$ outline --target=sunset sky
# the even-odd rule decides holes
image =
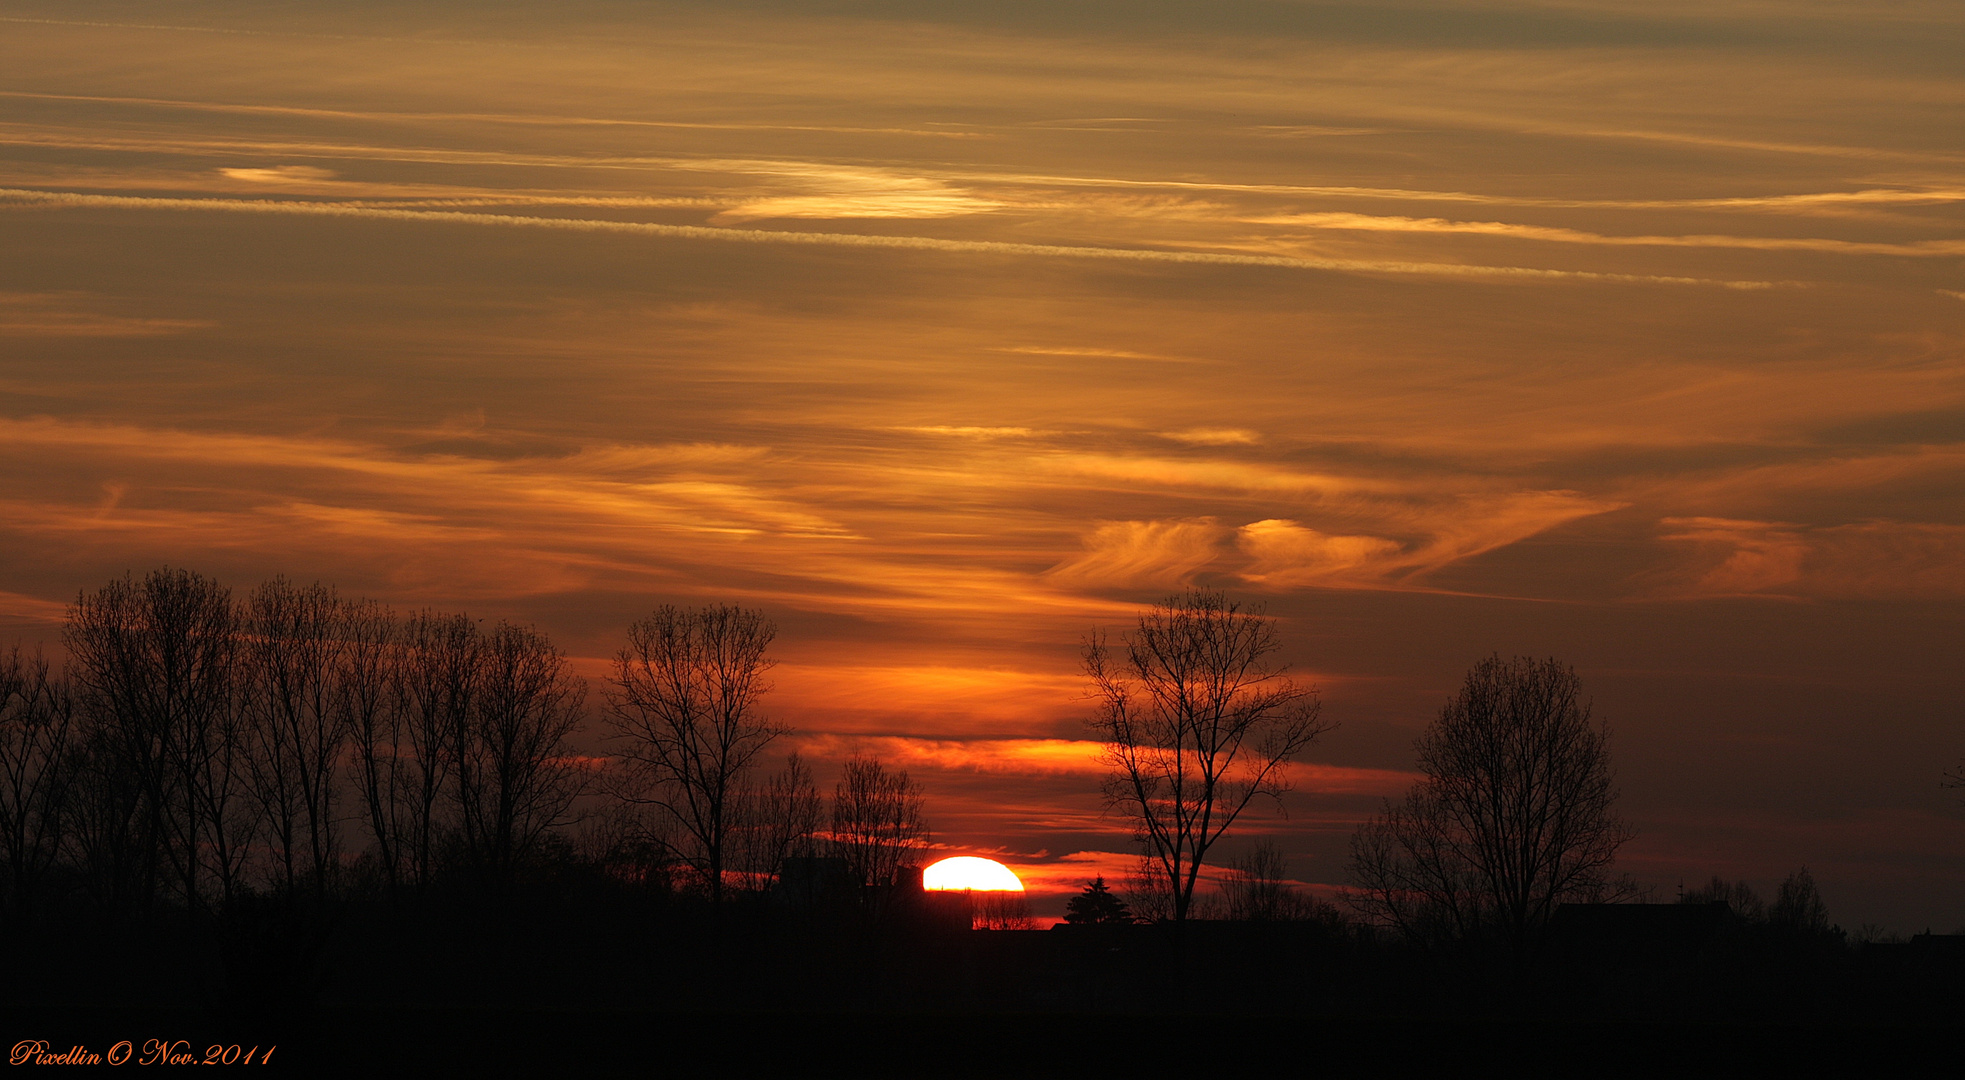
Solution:
[[[1840,925],[1948,932],[1965,924],[1965,806],[1939,780],[1965,749],[1965,11],[1956,1],[1061,0],[514,4],[0,1],[0,638],[55,645],[66,604],[123,572],[183,565],[243,590],[277,573],[389,602],[536,623],[598,679],[631,622],[660,603],[756,606],[779,625],[770,707],[826,781],[856,748],[911,772],[945,853],[998,857],[1026,876],[1048,914],[1091,873],[1125,870],[1125,823],[1101,808],[1078,643],[1185,585],[1215,586],[1278,617],[1287,659],[1337,723],[1295,772],[1297,791],[1239,835],[1278,839],[1296,879],[1329,894],[1356,823],[1414,779],[1413,741],[1476,661],[1496,652],[1571,662],[1611,733],[1622,811],[1638,834],[1619,864],[1666,899],[1716,873],[1772,889],[1806,863]]]

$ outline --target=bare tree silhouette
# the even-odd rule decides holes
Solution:
[[[402,627],[394,613],[378,604],[366,601],[345,609],[342,629],[345,645],[337,706],[352,748],[354,779],[362,817],[372,840],[371,864],[378,867],[389,896],[398,897],[405,878],[406,793],[414,786],[410,776],[419,767],[404,750],[406,710],[400,707],[399,680],[404,661],[401,652]]]
[[[1678,899],[1678,903],[1691,904],[1725,902],[1734,914],[1750,922],[1763,922],[1766,917],[1766,905],[1746,881],[1728,881],[1716,874],[1707,884],[1684,892]]]
[[[455,787],[465,853],[475,867],[499,881],[508,880],[550,829],[564,822],[566,813],[585,786],[586,772],[572,758],[567,738],[580,723],[586,684],[571,672],[566,657],[537,630],[501,623],[485,637],[478,653],[477,704],[454,739]]]
[[[1263,840],[1229,862],[1221,882],[1228,918],[1241,921],[1272,922],[1302,921],[1320,917],[1329,906],[1298,890],[1287,877],[1286,861],[1279,847],[1272,840]]]
[[[78,716],[78,734],[65,835],[87,895],[98,910],[116,917],[140,916],[153,908],[160,899],[169,865],[161,849],[164,842],[159,815],[148,812],[147,790],[137,762],[124,752],[115,729],[84,709]]]
[[[1187,919],[1208,852],[1259,795],[1277,800],[1288,787],[1285,765],[1333,724],[1321,720],[1316,689],[1292,682],[1272,659],[1279,646],[1273,622],[1213,591],[1193,590],[1144,611],[1120,651],[1096,631],[1084,642],[1083,659],[1099,708],[1088,725],[1107,745],[1104,759],[1111,771],[1104,787],[1107,803],[1124,811],[1132,822],[1157,891],[1164,891],[1173,920]]]
[[[748,887],[756,891],[768,890],[774,884],[787,858],[814,856],[825,810],[809,769],[797,753],[788,754],[784,768],[771,776],[761,790],[746,790],[740,800],[744,876]]]
[[[924,798],[905,771],[887,771],[876,757],[855,755],[848,759],[835,789],[830,821],[832,846],[846,864],[851,879],[876,892],[901,884],[902,869],[911,865],[928,843],[929,832],[922,815]]]
[[[213,896],[205,883],[212,882],[221,901],[236,893],[256,816],[246,804],[246,731],[241,719],[238,621],[228,589],[195,573],[165,568],[137,580],[127,576],[79,597],[64,625],[63,638],[74,665],[74,678],[90,717],[97,758],[94,774],[105,809],[131,815],[123,821],[99,820],[101,828],[134,830],[135,845],[98,833],[99,853],[118,858],[160,859],[167,868],[180,901],[191,910],[205,905]],[[134,870],[136,881],[154,882],[151,872],[123,865],[111,871],[118,877]],[[133,785],[135,798],[115,788]]]
[[[586,689],[561,652],[537,630],[501,623],[487,635],[469,617],[424,611],[400,622],[379,606],[363,604],[343,608],[344,657],[336,701],[350,733],[363,814],[374,842],[374,858],[391,890],[427,887],[450,858],[496,882],[507,882],[552,828],[562,824],[590,774],[573,756],[567,740],[581,722]]]
[[[0,916],[14,922],[31,917],[43,882],[61,854],[76,766],[76,730],[72,695],[42,654],[24,655],[17,644],[0,661],[0,875]]]
[[[248,767],[252,793],[261,808],[285,888],[291,893],[305,881],[316,895],[325,894],[339,865],[338,770],[352,717],[345,707],[343,682],[353,644],[348,636],[349,609],[327,585],[298,586],[280,577],[261,585],[249,597],[244,615],[248,688]]]
[[[739,825],[745,776],[759,754],[787,729],[769,722],[758,710],[758,700],[769,688],[762,676],[774,662],[764,656],[776,630],[760,613],[727,605],[685,610],[665,605],[629,628],[629,645],[618,653],[607,705],[616,748],[625,768],[614,790],[625,800],[658,808],[677,824],[684,842],[678,854],[698,871],[713,901],[720,902],[731,861],[733,834]]]
[[[1036,928],[1027,893],[1014,890],[971,891],[968,895],[971,917],[970,928],[981,930],[1030,930]]]
[[[1768,922],[1774,926],[1805,933],[1820,934],[1828,932],[1830,927],[1826,908],[1810,871],[1804,866],[1787,876],[1781,884],[1775,902],[1767,909]]]
[[[1603,897],[1614,884],[1605,876],[1617,850],[1631,835],[1612,811],[1616,795],[1610,774],[1606,731],[1591,722],[1574,671],[1554,660],[1491,658],[1470,670],[1463,687],[1417,743],[1426,779],[1359,829],[1353,839],[1352,874],[1357,887],[1348,897],[1361,912],[1423,941],[1496,935],[1517,949],[1525,947],[1561,901]]]
[[[361,742],[365,778],[375,775],[394,799],[372,802],[371,831],[390,834],[397,864],[391,878],[424,889],[436,876],[450,798],[462,799],[456,777],[459,748],[468,739],[481,681],[482,637],[469,617],[425,611],[406,619],[388,655],[389,702],[385,725]]]

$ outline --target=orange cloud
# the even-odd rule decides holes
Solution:
[[[1162,435],[1172,440],[1193,445],[1217,446],[1236,445],[1252,445],[1262,441],[1259,433],[1239,428],[1192,428],[1180,431],[1166,432]]]
[[[1252,560],[1241,576],[1253,583],[1279,587],[1307,584],[1333,584],[1383,579],[1391,568],[1388,564],[1403,552],[1403,546],[1394,540],[1369,536],[1332,536],[1285,519],[1269,519],[1242,526],[1238,532],[1238,545]]]
[[[611,220],[374,207],[349,203],[207,198],[185,199],[0,188],[0,202],[53,206],[206,212],[472,225],[739,243],[931,251],[988,255],[1254,267],[1358,273],[1507,279],[1524,282],[1582,281],[1757,288],[1769,287],[1770,282],[1669,275],[1408,260],[1331,258],[1299,253],[1269,253],[1288,247],[1287,242],[1182,242],[1177,248],[1212,247],[1219,250],[1189,250],[956,239],[926,236],[743,229]],[[871,199],[871,204],[892,206],[890,213],[847,214],[855,200],[832,198],[797,201],[789,205],[797,212],[770,212],[770,216],[934,216],[902,213],[897,199]],[[78,149],[115,150],[123,146],[30,139],[28,145],[58,145]],[[281,152],[305,151],[305,147],[282,147]]]
[[[65,620],[69,604],[17,593],[0,591],[0,614],[19,621],[50,626],[58,625]]]
[[[872,753],[888,765],[918,771],[969,772],[1032,777],[1071,776],[1092,778],[1107,775],[1111,768],[1104,760],[1105,744],[1087,740],[1047,739],[990,739],[956,740],[900,736],[864,736],[815,733],[793,736],[801,753],[828,760],[842,759],[853,752]],[[1409,771],[1350,767],[1300,761],[1287,764],[1283,771],[1295,791],[1328,795],[1392,795],[1404,792],[1420,775]]]
[[[853,736],[816,734],[795,736],[801,752],[818,758],[841,759],[853,752],[873,753],[889,766],[916,771],[961,771],[1024,776],[1098,776],[1106,771],[1099,759],[1104,744],[1075,740],[1053,739],[1014,739],[950,740],[895,736]]]
[[[1137,521],[1100,523],[1085,541],[1086,552],[1051,569],[1045,576],[1057,584],[1079,588],[1141,587],[1170,589],[1179,587],[1216,559],[1220,543],[1229,533],[1211,518],[1186,521]]]
[[[0,333],[25,337],[149,337],[179,334],[215,326],[208,320],[122,316],[88,309],[84,295],[62,293],[18,293],[0,292]]]
[[[1769,591],[1797,581],[1809,548],[1796,533],[1771,523],[1708,518],[1666,519],[1663,524],[1678,530],[1664,535],[1663,539],[1694,543],[1722,549],[1722,562],[1701,574],[1693,588],[1703,595],[1735,595]]]
[[[1574,229],[1488,221],[1463,221],[1343,212],[1323,212],[1273,216],[1251,219],[1257,223],[1321,229],[1450,234],[1470,234],[1550,242],[1603,245],[1729,248],[1768,251],[1803,251],[1838,254],[1913,257],[1944,257],[1965,254],[1965,240],[1922,240],[1903,243],[1853,241],[1828,238],[1754,237],[1719,235],[1610,235]]]
[[[1965,596],[1965,526],[1875,521],[1814,529],[1790,524],[1710,518],[1667,518],[1661,523],[1672,531],[1662,534],[1665,540],[1689,544],[1702,553],[1692,570],[1697,577],[1681,589],[1698,596],[1759,594],[1874,599]]]

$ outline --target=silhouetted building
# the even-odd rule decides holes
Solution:
[[[1965,934],[1934,934],[1926,932],[1911,936],[1909,944],[1913,951],[1926,955],[1939,956],[1954,959],[1965,960]]]
[[[845,908],[857,901],[858,883],[853,880],[846,859],[838,857],[787,857],[783,862],[773,894],[773,900],[796,911],[807,912],[830,911]]]

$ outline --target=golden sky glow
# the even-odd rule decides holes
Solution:
[[[781,626],[771,705],[822,762],[863,748],[911,770],[941,843],[1001,858],[1042,894],[1124,869],[1124,824],[1101,813],[1075,655],[1081,637],[1188,583],[1219,585],[1276,613],[1298,673],[1322,685],[1334,731],[1298,770],[1288,813],[1249,826],[1284,843],[1305,884],[1336,884],[1351,825],[1412,778],[1411,740],[1471,665],[1489,652],[1554,654],[1574,664],[1613,730],[1634,874],[1664,891],[1717,872],[1769,884],[1805,861],[1844,925],[1965,920],[1965,822],[1936,781],[1965,750],[1965,146],[1965,15],[1955,3],[1515,1],[1125,3],[285,4],[0,1],[0,616],[10,635],[50,642],[67,601],[123,571],[182,564],[243,587],[279,572],[387,601],[535,621],[599,676],[628,623],[661,602],[761,606]]]

